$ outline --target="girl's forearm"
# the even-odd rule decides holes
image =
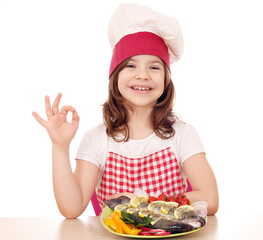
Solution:
[[[69,153],[69,146],[63,148],[58,146],[52,145],[52,149],[53,171],[53,184],[54,192],[57,204],[61,214],[67,218],[75,218],[79,216],[82,212],[82,195],[78,184],[74,177],[71,166],[70,162]]]
[[[216,213],[218,209],[218,205],[219,203],[218,198],[218,194],[212,191],[201,191],[195,190],[197,191],[193,191],[185,193],[185,194],[190,200],[194,202],[201,201],[205,201],[208,203],[208,207],[207,212],[208,210],[208,215],[212,215]]]

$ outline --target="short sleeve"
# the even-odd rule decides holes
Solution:
[[[176,134],[176,145],[178,153],[181,163],[182,163],[187,159],[192,156],[198,153],[205,153],[205,150],[202,143],[200,138],[196,130],[192,125],[185,123],[181,123],[175,127]]]
[[[78,159],[87,161],[93,163],[99,167],[100,168],[101,168],[104,154],[105,153],[107,144],[106,143],[107,139],[106,130],[105,126],[102,124],[86,132],[80,143],[75,159]]]

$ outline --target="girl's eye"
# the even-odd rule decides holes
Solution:
[[[131,68],[136,67],[132,64],[127,64],[126,66],[127,68]]]
[[[155,70],[159,70],[160,68],[156,66],[152,66],[151,69]]]

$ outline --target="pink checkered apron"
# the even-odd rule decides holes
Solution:
[[[133,193],[137,189],[143,189],[149,195],[156,193],[156,192],[165,193],[169,196],[170,195],[180,193],[185,191],[186,186],[181,175],[179,164],[175,156],[170,147],[162,150],[141,158],[128,158],[113,152],[109,152],[101,182],[98,188],[97,195],[101,207],[103,207],[102,201],[107,199],[109,195],[125,192]]]

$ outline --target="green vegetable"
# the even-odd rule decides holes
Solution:
[[[153,219],[150,217],[143,217],[142,219],[142,223],[137,223],[132,219],[132,215],[128,213],[122,212],[121,213],[121,217],[122,215],[121,219],[127,224],[134,224],[136,227],[149,226]]]

